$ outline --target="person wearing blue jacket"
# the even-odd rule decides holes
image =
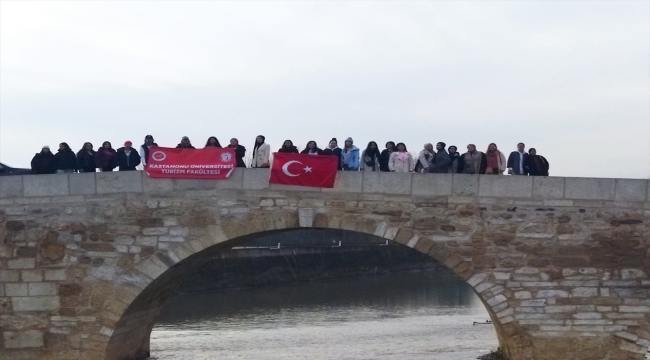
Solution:
[[[359,171],[359,149],[353,145],[353,139],[350,137],[345,140],[345,141],[341,156],[341,166],[343,171]]]

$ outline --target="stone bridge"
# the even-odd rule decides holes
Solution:
[[[139,172],[0,177],[0,315],[0,359],[143,359],[148,355],[150,330],[164,301],[185,276],[215,253],[270,232],[280,232],[307,227],[339,229],[383,237],[432,256],[466,280],[475,290],[492,316],[499,340],[511,359],[642,359],[650,344],[650,201],[647,180],[357,172],[338,172],[335,189],[305,188],[268,184],[268,169],[237,169],[230,179],[224,181],[151,179]]]

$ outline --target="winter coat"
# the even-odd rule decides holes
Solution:
[[[152,144],[153,145],[148,146],[145,144],[141,145],[140,150],[139,148],[139,153],[141,160],[142,165],[145,166],[148,162],[150,154],[150,146],[158,146],[157,142]]]
[[[434,158],[433,173],[449,173],[451,168],[451,159],[449,155],[446,150],[442,149],[436,153]]]
[[[507,165],[505,157],[503,153],[498,150],[497,151],[497,161],[498,173],[501,174],[507,169]],[[493,170],[487,168],[487,162],[486,164],[486,173],[493,173]],[[488,159],[486,153],[486,160]]]
[[[56,170],[77,170],[77,161],[76,156],[74,152],[70,150],[60,150],[55,154],[56,166]]]
[[[514,151],[510,153],[507,162],[507,168],[513,170],[513,174],[518,175],[527,175],[526,168],[522,165],[526,163],[526,158],[530,155],[524,152],[523,155],[523,164],[522,161],[522,157],[518,151]]]
[[[380,171],[388,172],[390,171],[389,166],[389,162],[390,156],[392,152],[387,149],[385,149],[381,152],[379,160]]]
[[[428,173],[433,172],[433,161],[436,153],[424,149],[419,152],[415,167],[415,171],[421,173]]]
[[[278,150],[278,152],[283,153],[299,153],[297,147],[293,146],[288,147],[288,148],[283,146],[283,147]]]
[[[457,151],[452,154],[448,154],[450,161],[449,173],[457,173],[459,168],[458,162],[459,162],[460,155]]]
[[[31,168],[33,174],[53,174],[57,172],[56,164],[55,155],[50,152],[46,154],[42,153],[36,153],[31,162]]]
[[[253,149],[253,154],[251,161],[251,168],[270,167],[270,147],[267,143],[262,143],[261,145]]]
[[[367,155],[367,150],[363,150],[360,163],[360,169],[363,171],[379,171],[379,161],[380,153],[379,155],[377,150],[371,157],[371,155]]]
[[[396,151],[390,155],[389,163],[389,167],[390,171],[395,172],[410,172],[414,171],[415,162],[411,154],[407,152],[401,153],[405,155],[404,160],[400,156],[400,152]]]
[[[345,148],[341,149],[341,166],[343,170],[347,170],[356,171],[359,169],[359,149],[353,145],[349,148]]]
[[[136,170],[136,166],[140,164],[141,160],[140,156],[137,151],[132,147],[128,156],[127,156],[125,147],[121,147],[116,152],[116,162],[119,167],[119,171]]]
[[[97,168],[105,169],[107,168],[114,169],[117,165],[116,156],[116,152],[113,148],[107,149],[102,147],[96,152],[95,159]]]
[[[473,155],[468,152],[462,155],[458,160],[458,173],[473,174],[485,174],[487,163],[487,159],[484,153],[477,151]]]
[[[241,145],[238,145],[234,148],[236,161],[236,166],[234,167],[239,167],[246,168],[246,165],[244,159],[246,151],[245,147]],[[233,147],[229,145],[228,147],[233,149]]]
[[[337,147],[333,149],[327,148],[323,150],[323,155],[331,155],[336,156],[338,157],[338,161],[337,170],[342,170],[342,150]]]
[[[85,149],[78,151],[76,156],[77,162],[77,166],[80,171],[87,172],[95,172],[97,167],[95,159],[96,153],[94,150],[89,151]]]
[[[525,160],[524,167],[527,174],[531,176],[549,176],[549,164],[547,160],[543,156],[539,155],[529,155]]]
[[[181,143],[179,143],[176,148],[184,148],[195,149],[195,147],[190,144],[189,144],[186,146]]]

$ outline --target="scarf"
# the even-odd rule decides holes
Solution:
[[[486,153],[487,161],[487,168],[490,169],[498,169],[499,167],[499,156],[498,151],[493,151],[495,152],[490,152]]]

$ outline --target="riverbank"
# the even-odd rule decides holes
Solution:
[[[508,360],[505,355],[501,349],[502,348],[498,348],[496,351],[492,351],[491,353],[484,355],[478,357],[477,360]]]

